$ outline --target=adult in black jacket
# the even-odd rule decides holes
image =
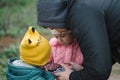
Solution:
[[[78,42],[81,48],[81,50],[84,56],[84,65],[83,63],[84,69],[80,71],[72,71],[68,69],[67,68],[64,72],[60,73],[57,74],[59,79],[62,80],[67,80],[65,79],[74,80],[106,80],[108,79],[111,72],[112,64],[113,63],[118,62],[120,63],[120,17],[120,0],[38,0],[37,4],[38,24],[39,25],[45,27],[54,28],[65,27],[69,27],[72,31]]]

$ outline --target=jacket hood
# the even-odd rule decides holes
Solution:
[[[29,67],[15,66],[11,63],[15,60],[17,59],[11,59],[13,60],[9,60],[8,63],[8,68],[6,72],[6,74],[7,80],[37,80],[35,79],[40,80],[54,80],[54,76],[49,72],[45,71],[40,68],[32,67],[33,68]],[[43,75],[44,73],[44,77]]]
[[[64,28],[66,26],[66,22],[67,18],[66,20],[67,16],[67,0],[38,0],[37,3],[37,21],[38,19],[37,23],[39,26],[53,28]]]

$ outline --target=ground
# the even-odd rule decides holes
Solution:
[[[8,35],[4,37],[0,37],[0,49],[1,51],[4,47],[5,48],[9,47],[10,44],[14,44],[20,42],[20,38],[21,40],[20,36],[19,38],[14,38]],[[120,64],[115,64],[113,67],[111,75],[109,79],[110,80],[120,80]]]
[[[110,80],[120,80],[120,64],[117,63],[113,66],[111,75],[109,79]]]
[[[4,47],[5,48],[9,47],[10,44],[14,44],[20,41],[20,38],[14,38],[8,35],[7,35],[3,37],[0,37],[0,49],[1,51]]]

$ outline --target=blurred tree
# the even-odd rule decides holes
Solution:
[[[3,35],[7,32],[7,28],[8,30],[11,24],[11,18],[13,18],[12,15],[13,17],[13,13],[14,13],[21,10],[21,8],[22,8],[26,5],[30,3],[32,1],[26,0],[0,0],[0,37],[1,35],[5,36]],[[19,16],[17,20],[16,18],[12,20],[16,21],[19,20]]]

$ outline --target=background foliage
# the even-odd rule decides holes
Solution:
[[[28,27],[29,26],[31,25],[35,27],[38,31],[49,39],[51,36],[50,32],[48,32],[50,31],[41,27],[36,24],[37,22],[36,15],[37,17],[36,12],[36,0],[0,0],[0,39],[5,37],[8,36],[12,37],[14,39],[23,37],[24,34]],[[9,45],[9,47],[4,48],[1,50],[0,48],[0,80],[6,80],[5,73],[7,65],[7,61],[11,58],[15,58],[15,57],[19,58],[19,41],[16,43],[12,43],[14,44]],[[1,42],[0,42],[0,44],[6,44]]]
[[[45,36],[49,39],[51,36],[50,32],[48,32],[50,31],[41,27],[36,24],[37,22],[36,15],[37,17],[36,12],[36,0],[0,0],[0,41],[1,41],[2,38],[9,36],[13,38],[13,39],[17,39],[23,37],[23,36],[29,25],[31,25],[35,27],[41,34]],[[17,42],[9,45],[9,47],[6,47],[1,49],[0,50],[0,80],[6,80],[5,73],[7,65],[7,63],[8,59],[17,57],[18,59],[19,55],[19,41],[20,43],[19,39]],[[113,66],[111,77],[109,80],[118,80],[120,77],[119,78],[120,72],[120,65],[116,64],[114,65],[116,66]],[[5,44],[6,43],[0,42],[0,49],[1,47],[1,44]],[[115,77],[115,78],[113,77],[114,75]]]

